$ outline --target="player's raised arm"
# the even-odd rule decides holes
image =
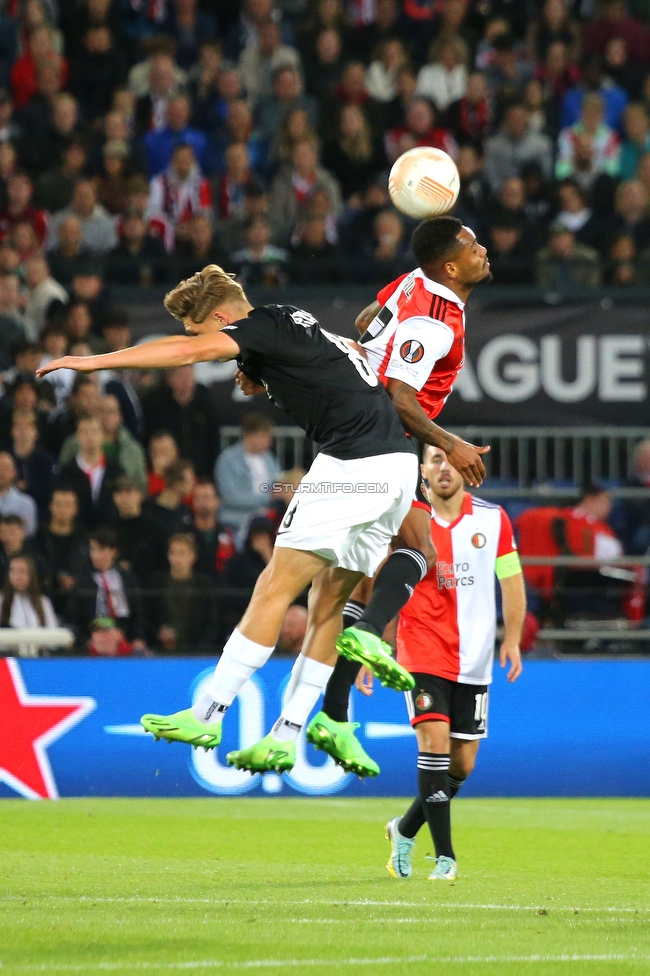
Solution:
[[[381,308],[379,301],[374,301],[360,312],[355,321],[355,326],[361,336],[367,329],[370,323],[376,316],[379,312]]]
[[[392,378],[388,380],[387,391],[406,431],[423,443],[438,447],[446,453],[450,463],[462,475],[465,482],[472,487],[478,487],[483,481],[487,473],[480,457],[491,449],[487,446],[475,446],[446,431],[431,421],[418,401],[416,389],[403,381]]]
[[[66,356],[53,361],[36,371],[36,376],[40,378],[60,368],[67,368],[82,372],[127,368],[136,369],[169,368],[206,361],[228,361],[236,358],[240,351],[238,344],[229,336],[219,332],[195,336],[174,336],[164,337],[111,353],[86,357]]]

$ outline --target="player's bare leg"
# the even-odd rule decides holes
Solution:
[[[265,663],[273,652],[287,608],[299,594],[327,564],[326,560],[310,552],[284,548],[275,548],[271,560],[258,579],[249,605],[240,623],[227,641],[206,693],[190,708],[169,716],[145,715],[141,720],[143,727],[159,738],[184,742],[209,749],[217,746],[221,738],[221,724],[226,711],[253,673]]]

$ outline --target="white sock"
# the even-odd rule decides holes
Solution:
[[[244,636],[239,630],[235,629],[226,644],[206,692],[192,707],[192,712],[198,720],[211,725],[221,721],[226,711],[242,688],[257,669],[264,665],[275,649],[255,643]]]
[[[295,662],[280,718],[273,727],[272,734],[280,741],[295,740],[322,692],[323,692],[334,669],[330,666],[306,657],[301,654]]]

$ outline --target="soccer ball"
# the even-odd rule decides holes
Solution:
[[[416,147],[402,154],[394,163],[389,175],[388,188],[391,199],[396,208],[409,217],[420,219],[442,215],[449,211],[456,201],[460,187],[460,180],[458,170],[452,158],[444,151],[430,147]]]

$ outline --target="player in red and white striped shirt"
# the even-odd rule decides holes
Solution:
[[[495,573],[502,591],[504,634],[500,650],[501,667],[510,662],[508,681],[516,681],[522,670],[519,642],[526,608],[523,574],[510,521],[504,510],[464,491],[463,480],[439,448],[426,447],[422,472],[428,483],[432,508],[431,535],[438,554],[436,564],[416,587],[412,597],[400,613],[397,635],[397,660],[417,679],[414,689],[406,694],[409,717],[418,737],[418,797],[403,817],[394,817],[386,827],[392,848],[387,868],[393,877],[410,877],[414,837],[427,820],[433,839],[437,861],[431,880],[456,878],[456,862],[451,840],[450,801],[473,768],[480,739],[487,735],[488,691],[492,678],[496,626]]]

